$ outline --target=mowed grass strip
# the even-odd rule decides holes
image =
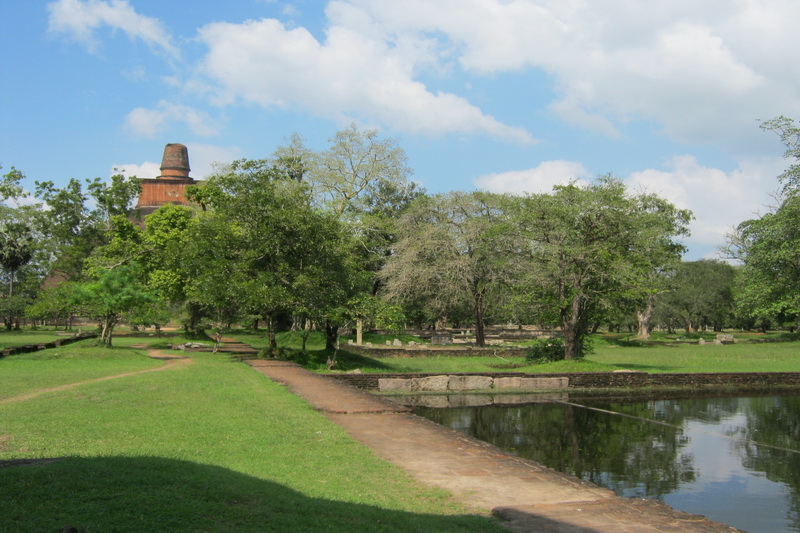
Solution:
[[[0,330],[0,349],[4,349],[10,347],[34,344],[42,344],[54,341],[60,338],[66,338],[65,336],[57,335],[56,331],[40,330],[22,330],[16,331]]]
[[[92,346],[93,340],[87,339],[68,346],[24,354],[13,355],[0,359],[0,402],[15,397],[44,389],[121,374],[156,368],[164,365],[164,362],[147,357],[146,350],[124,349],[108,349]]]
[[[785,372],[800,371],[800,342],[747,342],[748,336],[740,335],[742,342],[724,345],[709,344],[701,345],[696,342],[676,342],[672,339],[660,338],[654,342],[644,343],[628,340],[621,336],[598,335],[594,337],[593,351],[582,360],[530,365],[524,358],[505,355],[501,346],[484,357],[469,357],[437,355],[434,348],[424,352],[412,352],[422,357],[403,357],[369,358],[348,351],[346,341],[349,337],[342,337],[335,370],[346,371],[358,369],[364,372],[411,373],[499,372],[506,371],[535,373],[606,372],[627,369],[654,373],[743,372]],[[303,363],[308,369],[325,372],[325,362],[329,354],[324,349],[324,335],[315,331],[308,337],[308,354]],[[232,336],[258,347],[266,346],[266,336],[262,334],[235,332]],[[299,350],[298,331],[278,334],[279,345]],[[365,342],[372,340],[383,341],[386,336],[378,337],[365,335]],[[756,339],[764,336],[750,335]]]
[[[0,531],[56,531],[68,526],[88,531],[502,531],[492,519],[471,515],[445,492],[421,486],[400,469],[378,458],[301,400],[247,366],[224,355],[192,354],[193,363],[114,380],[92,383],[27,400],[0,405],[0,461],[54,458],[58,460],[0,466]],[[59,359],[49,358],[28,369],[32,378]],[[111,352],[139,357],[134,349],[116,348]],[[127,363],[114,355],[118,371],[128,369]],[[7,361],[0,361],[0,376],[5,370]]]

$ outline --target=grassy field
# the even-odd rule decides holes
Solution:
[[[484,357],[459,357],[431,355],[424,357],[394,358],[367,358],[347,351],[347,336],[342,339],[336,369],[346,371],[358,369],[364,372],[486,372],[509,371],[538,373],[615,371],[624,369],[651,372],[759,372],[800,371],[800,342],[786,339],[780,334],[767,335],[754,334],[735,334],[742,342],[726,345],[707,344],[699,345],[697,339],[684,339],[680,334],[672,336],[656,335],[651,343],[641,343],[631,340],[625,335],[612,334],[598,335],[593,340],[593,352],[580,361],[563,361],[545,364],[529,364],[521,357],[506,357],[498,349],[497,354]],[[320,333],[312,333],[308,343],[308,355],[300,362],[310,369],[324,371],[328,354],[324,351],[324,336]],[[278,334],[279,345],[295,349],[301,348],[297,331]],[[237,333],[233,336],[258,348],[266,345],[265,334]],[[378,345],[394,336],[365,336],[365,341]],[[705,335],[707,340],[713,340],[714,334]],[[412,337],[403,340],[416,340]]]
[[[65,348],[0,359],[4,398],[0,400],[0,531],[60,531],[67,526],[89,531],[502,531],[492,519],[470,515],[444,492],[420,486],[401,470],[381,460],[295,396],[246,366],[222,354],[193,353],[190,362],[173,365],[168,370],[140,373],[51,392],[20,401],[20,397],[46,388],[158,367],[169,363],[147,358],[142,350],[124,347],[102,350],[79,343]],[[30,464],[2,462],[22,459],[40,459]],[[132,339],[119,340],[118,345],[135,343]]]
[[[25,330],[15,331],[0,330],[0,349],[16,346],[32,344],[41,344],[51,342],[59,338],[65,337],[57,335],[55,330],[51,329],[41,329],[37,330],[23,329]]]

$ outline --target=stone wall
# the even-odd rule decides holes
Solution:
[[[34,352],[41,350],[55,348],[61,346],[66,345],[88,338],[92,338],[97,336],[97,332],[87,332],[70,337],[56,340],[46,343],[15,346],[0,350],[0,358],[12,355]]]
[[[348,344],[342,348],[350,352],[373,358],[400,358],[429,357],[433,355],[439,355],[451,357],[475,357],[492,356],[496,353],[506,357],[519,357],[524,356],[525,348],[495,348],[489,347],[481,348],[469,346],[460,347],[456,346],[441,347],[424,344],[411,347],[379,346],[360,346],[353,344]]]
[[[516,372],[500,372],[496,373],[428,374],[374,374],[370,373],[352,374],[330,374],[326,376],[365,390],[379,391],[381,380],[385,380],[384,391],[393,386],[396,391],[457,391],[481,389],[517,388],[523,390],[562,388],[567,389],[606,388],[637,388],[649,386],[702,388],[707,387],[734,387],[738,389],[761,389],[776,386],[800,386],[800,372],[738,373],[694,373],[650,374],[642,372],[619,372],[536,374]],[[510,386],[514,382],[512,378],[523,380],[546,380],[542,381],[519,381],[519,387]],[[477,384],[473,389],[464,389],[465,382]],[[558,386],[554,386],[554,379],[560,379]]]

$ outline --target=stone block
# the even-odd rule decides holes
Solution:
[[[521,377],[500,377],[494,379],[494,389],[517,389],[521,388]]]
[[[412,391],[412,379],[394,378],[380,378],[378,381],[378,390],[383,392],[396,391],[408,392]]]
[[[394,339],[393,344],[393,346],[401,346],[404,344],[398,339]]]
[[[432,376],[421,378],[412,378],[412,386],[413,390],[422,391],[439,391],[443,392],[448,390],[449,376],[445,375],[438,376]]]
[[[492,388],[493,378],[488,376],[450,376],[448,388],[455,391],[464,391],[484,389]]]
[[[520,378],[520,388],[532,390],[551,389],[565,389],[569,387],[569,378],[565,377],[560,377],[546,378],[538,377],[536,378]]]

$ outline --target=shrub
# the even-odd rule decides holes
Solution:
[[[533,344],[526,348],[525,353],[525,361],[533,363],[544,363],[565,360],[565,355],[564,340],[560,338],[551,338],[547,339],[538,339]]]

